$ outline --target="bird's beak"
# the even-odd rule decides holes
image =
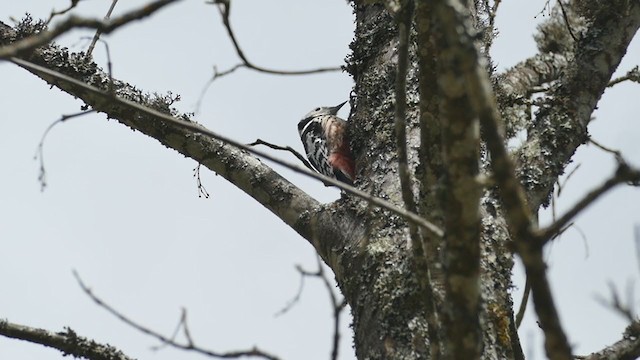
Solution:
[[[343,106],[348,102],[346,101],[336,106],[330,108],[330,110],[331,114],[336,115],[342,106]]]

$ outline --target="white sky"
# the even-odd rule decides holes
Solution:
[[[285,359],[328,359],[332,333],[328,296],[318,280],[308,279],[300,303],[284,316],[273,317],[296,293],[300,281],[294,265],[315,269],[314,251],[303,239],[247,196],[205,169],[201,177],[212,198],[198,198],[192,171],[196,163],[101,115],[89,115],[54,127],[44,144],[48,186],[42,193],[38,183],[38,163],[32,159],[41,136],[48,125],[63,114],[76,113],[83,104],[11,64],[0,61],[0,162],[3,168],[0,192],[0,285],[0,316],[12,322],[59,331],[67,325],[82,335],[121,348],[127,355],[142,359],[194,359],[202,357],[170,349],[154,352],[148,348],[158,343],[128,327],[92,303],[80,290],[71,273],[74,268],[99,296],[140,323],[169,335],[174,330],[182,306],[188,309],[191,332],[197,344],[219,351],[243,349],[256,345]],[[594,300],[595,295],[608,296],[607,281],[613,281],[624,293],[627,282],[639,280],[632,225],[640,222],[640,197],[637,190],[619,188],[608,195],[578,218],[577,226],[586,236],[586,240],[573,228],[547,250],[553,288],[569,338],[579,354],[589,353],[620,338],[626,322]],[[215,64],[222,71],[238,62],[215,7],[200,1],[184,1],[104,38],[109,43],[115,76],[148,91],[171,92],[181,94],[180,111],[191,112]],[[215,82],[207,93],[196,119],[213,130],[248,143],[258,138],[301,149],[296,127],[299,117],[317,105],[334,105],[347,99],[353,82],[346,74],[336,73],[297,77],[272,76],[242,70]],[[343,1],[282,0],[275,2],[235,0],[232,9],[232,24],[249,59],[260,65],[280,69],[302,69],[343,64],[354,27],[351,8]],[[621,151],[640,167],[638,84],[622,84],[606,92],[589,132],[599,141]],[[498,22],[501,34],[494,46],[494,59],[502,70],[535,53],[532,35],[545,0],[502,2]],[[577,152],[574,164],[581,164],[564,189],[558,205],[560,213],[610,174],[615,165],[611,156],[589,146]],[[25,0],[0,4],[0,20],[6,22],[29,11],[36,19],[48,16],[52,6],[62,10],[69,2]],[[62,359],[58,351],[0,337],[0,359]],[[543,359],[542,340],[530,308],[520,331],[527,353]],[[284,175],[323,202],[337,198],[339,192],[282,169]],[[74,51],[85,50],[91,31],[76,31],[58,41]],[[85,0],[78,9],[80,13],[102,18],[111,1]],[[619,69],[622,74],[640,62],[640,46],[636,40]],[[343,325],[342,359],[353,359],[347,315]],[[118,2],[117,15],[145,1]],[[518,270],[514,302],[519,303],[523,277]],[[105,65],[104,48],[99,44],[94,52],[99,64]]]

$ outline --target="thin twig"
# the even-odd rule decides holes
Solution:
[[[112,103],[122,105],[178,127],[202,134],[223,142],[286,167],[291,170],[330,184],[339,188],[346,192],[394,213],[422,227],[436,236],[443,237],[444,233],[440,228],[417,214],[396,206],[386,200],[372,196],[354,187],[340,181],[289,163],[271,155],[209,130],[196,123],[175,118],[167,114],[146,107],[137,103],[114,96],[81,81],[55,71],[19,58],[10,58],[12,62],[33,72],[40,73],[77,86],[94,94],[108,99]]]
[[[196,179],[198,193],[198,197],[200,198],[204,196],[204,197],[209,199],[210,195],[204,186],[201,180],[201,178],[200,169],[202,164],[198,163],[196,167],[193,170],[193,175]]]
[[[639,67],[637,64],[635,67],[630,70],[623,76],[614,79],[610,81],[607,87],[612,87],[617,84],[626,81],[630,81],[638,83],[640,83],[640,72]]]
[[[36,152],[34,156],[34,160],[40,160],[40,167],[39,171],[38,180],[41,186],[41,191],[45,190],[47,184],[46,179],[46,172],[44,160],[44,142],[48,134],[54,126],[58,124],[66,121],[70,119],[74,118],[94,112],[94,110],[86,110],[74,114],[64,115],[60,118],[51,123],[44,132],[38,145]]]
[[[526,277],[524,290],[518,312],[517,313],[515,318],[516,328],[518,330],[523,320],[526,310],[530,294],[531,286],[530,282],[529,277]]]
[[[59,11],[52,10],[52,11],[49,17],[45,23],[45,25],[48,25],[55,16],[63,15],[67,13],[73,9],[78,5],[79,1],[80,0],[71,0],[71,2],[69,6],[63,10]]]
[[[606,307],[611,309],[623,317],[631,323],[637,320],[637,317],[632,307],[634,303],[633,299],[633,295],[632,286],[627,289],[632,291],[628,293],[627,304],[620,299],[620,295],[613,282],[609,281],[607,284],[609,288],[610,292],[610,301],[601,296],[596,295],[595,299],[602,305]]]
[[[307,276],[306,272],[302,268],[299,264],[296,268],[300,274],[300,281],[298,289],[294,297],[290,299],[284,307],[274,314],[275,318],[283,315],[290,311],[299,301],[301,297],[304,288],[305,280]]]
[[[234,66],[231,71],[227,70],[220,73],[217,77],[223,76],[243,66],[260,72],[277,75],[304,75],[327,72],[340,71],[341,67],[328,67],[305,70],[295,70],[291,71],[270,69],[256,65],[250,61],[248,59],[241,48],[230,23],[230,0],[225,0],[223,1],[213,1],[213,4],[217,5],[219,11],[228,34],[238,55],[242,61],[242,64]]]
[[[574,34],[571,26],[569,21],[567,13],[562,2],[562,0],[558,0],[558,3],[561,9],[562,14],[569,33],[573,40],[576,42],[578,41],[577,37]]]
[[[293,300],[288,303],[284,310],[287,311],[299,300],[304,282],[303,281],[305,277],[317,277],[322,281],[329,295],[332,306],[334,321],[334,326],[331,356],[331,360],[335,360],[338,358],[340,334],[340,330],[339,328],[341,315],[347,304],[345,298],[339,300],[334,291],[331,282],[323,269],[321,257],[317,256],[317,263],[318,269],[314,272],[306,271],[300,266],[296,266],[296,268],[301,275],[301,281],[299,290]],[[281,310],[278,314],[282,314]]]
[[[239,358],[248,356],[252,356],[270,360],[280,360],[276,356],[265,352],[255,347],[248,350],[225,352],[218,352],[206,349],[195,345],[189,335],[187,344],[178,343],[173,339],[165,336],[157,332],[135,322],[112,307],[94,294],[90,288],[83,282],[78,273],[74,269],[73,274],[82,290],[91,300],[121,321],[139,331],[175,348],[191,351],[212,357],[221,358]]]
[[[604,151],[610,153],[615,157],[618,162],[622,162],[624,163],[625,161],[622,156],[622,154],[619,150],[615,150],[611,148],[605,146],[595,140],[591,137],[590,138],[589,136],[588,141],[592,144]]]
[[[604,194],[617,185],[628,182],[635,184],[640,182],[640,170],[631,168],[623,162],[619,162],[618,168],[612,177],[605,181],[602,185],[591,191],[585,196],[560,218],[546,228],[535,231],[535,237],[541,244],[545,243],[568,224],[574,217]]]
[[[12,58],[46,44],[63,34],[74,28],[91,28],[100,30],[103,33],[109,33],[130,22],[141,19],[150,15],[169,4],[174,3],[181,0],[158,0],[118,17],[108,21],[104,21],[93,19],[87,19],[74,16],[71,16],[51,29],[43,31],[5,46],[0,47],[0,59]]]
[[[102,32],[99,28],[95,34],[90,45],[87,50],[86,55],[86,57],[90,57],[95,46]],[[112,0],[112,3],[105,17],[104,16],[104,21],[107,21],[110,17],[118,1],[119,0]]]
[[[287,151],[291,153],[299,160],[309,169],[313,171],[316,171],[307,160],[304,156],[291,147],[289,146],[282,146],[270,143],[260,139],[257,139],[253,142],[246,145],[250,146],[263,145],[268,147],[272,149],[278,150]]]
[[[203,88],[196,104],[196,112],[199,111],[204,96],[215,80],[230,74],[241,68],[247,68],[258,72],[275,75],[305,75],[328,72],[341,71],[342,67],[322,67],[314,69],[304,70],[279,70],[266,68],[255,64],[248,59],[241,47],[232,28],[230,21],[230,14],[231,0],[211,0],[209,3],[217,6],[225,28],[237,54],[241,61],[230,68],[219,72],[217,66],[213,67],[214,73]]]

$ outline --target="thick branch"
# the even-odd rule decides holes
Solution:
[[[578,146],[587,140],[587,126],[592,118],[592,113],[626,51],[640,24],[640,3],[636,1],[614,1],[612,2],[581,2],[583,6],[599,7],[599,10],[592,9],[590,22],[586,31],[575,47],[577,52],[554,87],[549,93],[545,103],[536,114],[536,118],[528,132],[528,140],[518,152],[518,175],[527,190],[527,194],[532,210],[547,203],[557,178],[561,175]]]
[[[558,79],[568,62],[565,56],[561,54],[551,53],[549,54],[539,54],[517,64],[503,73],[498,75],[499,79],[498,85],[505,94],[511,97],[521,97],[531,93],[533,88],[549,82]]]
[[[9,338],[17,339],[39,344],[56,349],[62,352],[64,356],[71,355],[78,358],[84,358],[92,360],[130,360],[133,359],[127,356],[119,350],[109,345],[101,344],[89,339],[79,336],[71,329],[67,328],[62,332],[55,333],[47,330],[11,323],[4,320],[0,320],[0,334]]]
[[[437,37],[439,74],[438,80],[443,122],[443,155],[446,160],[446,181],[444,207],[445,231],[446,235],[445,248],[445,287],[446,291],[445,312],[446,351],[450,352],[453,359],[476,359],[480,357],[482,340],[479,317],[480,307],[480,204],[481,188],[476,180],[479,172],[480,138],[478,117],[474,111],[472,95],[464,87],[468,72],[472,69],[479,56],[470,57],[466,50],[469,46],[475,49],[473,39],[464,32],[470,24],[469,13],[458,0],[442,0],[434,2],[434,19],[437,19],[441,35]]]
[[[331,184],[399,215],[440,236],[443,231],[416,214],[397,207],[382,199],[374,197],[343,183],[298,166],[293,166],[268,154],[214,133],[193,122],[185,115],[181,115],[170,109],[170,102],[160,97],[152,97],[121,81],[113,80],[79,55],[69,54],[53,45],[33,51],[28,60],[45,66],[34,65],[21,59],[12,60],[41,78],[70,94],[80,98],[97,111],[103,112],[132,128],[157,139],[166,146],[194,159],[227,179],[267,208],[306,238],[313,242],[308,221],[309,214],[319,210],[320,204],[254,157],[244,151],[250,152],[290,168],[295,171]],[[315,242],[314,245],[324,259],[328,261],[328,253],[320,250],[331,248]],[[0,24],[0,34],[12,39],[7,28]],[[315,222],[319,227],[336,226],[330,222]],[[340,243],[343,239],[331,239]],[[0,42],[8,40],[0,38]],[[60,74],[64,72],[72,76]]]
[[[406,0],[396,17],[398,25],[398,60],[395,84],[395,125],[396,145],[398,156],[398,165],[400,182],[403,201],[408,211],[416,212],[417,208],[413,189],[412,176],[409,168],[407,148],[407,125],[406,121],[407,111],[407,74],[409,63],[410,28],[413,21],[415,4],[413,0]],[[420,293],[424,300],[425,308],[428,324],[429,342],[432,360],[440,359],[440,340],[437,333],[438,323],[430,271],[430,266],[424,239],[430,235],[420,231],[417,226],[410,224],[409,228],[413,255],[412,262],[413,269],[419,282]]]
[[[527,206],[523,190],[514,173],[514,164],[507,153],[504,140],[499,130],[500,118],[492,91],[487,72],[470,35],[468,32],[460,33],[459,29],[464,29],[461,11],[454,0],[441,6],[437,15],[443,19],[443,32],[450,39],[460,38],[456,58],[458,63],[463,64],[460,69],[462,80],[457,82],[463,85],[470,102],[482,125],[487,146],[492,156],[491,164],[505,210],[505,216],[516,245],[517,250],[523,260],[527,275],[531,280],[534,303],[545,337],[545,348],[548,356],[552,359],[572,359],[571,350],[564,332],[560,324],[556,307],[555,307],[546,275],[541,246],[535,246],[532,241],[531,226],[532,218]]]

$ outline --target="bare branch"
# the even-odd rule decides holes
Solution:
[[[587,356],[576,358],[587,360],[630,360],[640,358],[640,321],[633,321],[625,330],[622,339],[600,351]]]
[[[631,81],[640,84],[640,72],[639,67],[637,64],[635,67],[628,71],[625,75],[612,80],[608,83],[607,87],[612,87],[622,82],[627,81]]]
[[[587,126],[593,118],[592,114],[640,25],[640,2],[607,2],[606,10],[594,11],[587,28],[580,31],[582,35],[574,48],[576,52],[560,78],[546,96],[544,105],[537,111],[536,118],[527,130],[528,138],[525,144],[517,151],[518,165],[517,172],[526,189],[531,208],[536,209],[541,205],[547,205],[555,182],[563,172],[577,148],[588,139]],[[599,7],[601,3],[581,2],[582,7]],[[533,169],[547,169],[538,172]]]
[[[544,229],[541,229],[535,232],[536,239],[543,244],[545,243],[569,224],[574,217],[604,194],[617,185],[629,182],[636,185],[640,183],[640,170],[630,168],[627,164],[620,162],[614,175],[597,188],[591,191],[562,216],[553,223]]]
[[[149,16],[158,10],[170,4],[181,0],[158,0],[145,5],[145,6],[108,21],[104,21],[93,19],[87,19],[74,16],[71,16],[61,23],[57,25],[50,30],[46,30],[39,33],[15,42],[13,44],[0,47],[0,59],[4,59],[18,56],[43,45],[47,44],[59,36],[74,28],[93,28],[105,33],[109,33],[133,21]]]
[[[111,103],[117,103],[130,109],[147,115],[155,119],[196,133],[205,135],[225,143],[254,154],[286,167],[291,170],[330,184],[358,197],[401,216],[409,221],[418,225],[437,236],[442,237],[443,233],[441,229],[417,214],[398,207],[387,201],[370,195],[340,181],[289,163],[266,153],[211,131],[198,124],[173,117],[131,101],[115,97],[101,90],[70,77],[49,69],[18,58],[12,58],[11,61],[43,77],[56,79],[67,83],[91,93],[101,100]],[[299,214],[295,214],[295,219],[298,219]]]
[[[46,172],[44,158],[44,142],[48,134],[53,127],[58,124],[70,119],[94,112],[94,110],[87,110],[68,115],[64,115],[60,118],[51,123],[44,132],[38,145],[36,152],[34,156],[34,160],[40,160],[40,167],[39,171],[38,180],[41,186],[41,192],[45,189],[47,184],[46,177]]]
[[[178,349],[191,351],[211,357],[218,358],[223,358],[234,359],[249,356],[271,360],[279,360],[279,358],[273,355],[263,351],[255,347],[251,349],[247,350],[224,352],[218,352],[206,349],[195,345],[189,334],[187,344],[178,343],[172,338],[167,337],[132,320],[115,309],[106,303],[100,298],[95,295],[90,288],[86,286],[75,270],[73,274],[84,293],[99,306],[126,324],[137,330],[158,340],[163,343]]]
[[[48,25],[55,16],[63,15],[67,13],[73,9],[77,6],[80,0],[70,0],[70,5],[66,8],[62,10],[58,11],[52,10],[50,15],[46,22],[45,21],[45,25]]]
[[[515,320],[515,324],[516,328],[519,328],[521,324],[525,314],[530,294],[531,286],[530,281],[528,277],[526,277],[524,291],[522,297],[522,298]]]
[[[567,29],[572,39],[576,42],[578,41],[578,40],[574,33],[568,17],[567,12],[565,9],[564,5],[562,2],[562,0],[558,0],[557,2],[560,7]]]
[[[590,137],[588,141],[600,149],[606,152],[610,153],[615,156],[616,160],[620,162],[625,162],[620,151],[619,150],[615,150],[606,146],[605,146],[593,139],[593,137]]]
[[[338,300],[333,287],[323,267],[321,258],[317,256],[317,262],[318,270],[314,272],[310,272],[305,270],[300,266],[295,267],[300,273],[303,279],[308,276],[311,277],[316,277],[321,279],[329,295],[332,306],[334,320],[333,339],[331,355],[331,360],[336,360],[338,357],[340,334],[339,328],[341,315],[346,306],[346,299]],[[300,296],[300,290],[293,300],[297,302]],[[290,308],[292,302],[286,307]],[[301,282],[301,291],[303,282]]]
[[[99,28],[95,34],[93,38],[91,43],[86,52],[87,57],[91,56],[93,50],[102,32]],[[104,21],[108,21],[116,5],[118,0],[112,0],[112,3],[105,17],[104,16]]]
[[[293,71],[271,69],[259,66],[249,61],[239,44],[234,32],[232,29],[229,17],[230,13],[231,0],[212,0],[210,3],[217,5],[219,11],[228,34],[238,55],[243,62],[234,66],[231,69],[220,72],[215,71],[214,77],[210,80],[210,83],[218,78],[229,74],[241,67],[246,67],[253,70],[264,73],[276,75],[304,75],[327,72],[340,71],[341,67],[323,67],[314,69]]]
[[[310,171],[316,171],[307,160],[306,158],[290,146],[282,146],[270,143],[260,139],[255,139],[257,140],[247,145],[250,146],[263,145],[268,147],[272,149],[279,150],[287,151],[291,153],[307,167]]]
[[[198,197],[204,197],[209,199],[210,195],[202,183],[201,178],[200,169],[202,164],[198,163],[196,167],[193,170],[194,174],[193,175],[196,179],[197,188],[198,192]]]
[[[70,355],[80,358],[85,358],[91,360],[133,360],[116,348],[112,346],[98,343],[92,340],[77,335],[72,329],[65,327],[64,331],[55,333],[48,330],[11,323],[5,320],[0,319],[0,334],[9,338],[17,339],[39,344],[56,349],[62,352],[64,356]]]

